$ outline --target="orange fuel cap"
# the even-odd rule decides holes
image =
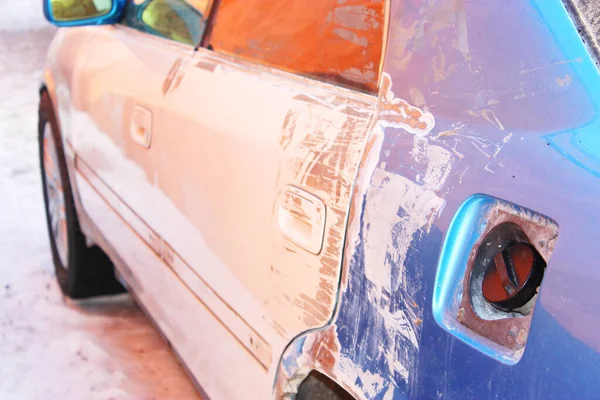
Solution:
[[[483,277],[482,287],[483,297],[496,308],[506,311],[513,311],[526,305],[535,295],[543,277],[545,262],[534,248],[529,243],[512,242],[499,247],[499,252],[489,259],[490,263]]]

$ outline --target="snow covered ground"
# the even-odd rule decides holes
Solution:
[[[0,0],[0,400],[25,399],[55,400],[70,399],[102,400],[199,399],[194,388],[166,344],[129,296],[123,295],[105,299],[74,302],[62,297],[55,281],[44,218],[36,137],[38,86],[45,52],[55,30],[45,22],[41,13],[41,0]]]

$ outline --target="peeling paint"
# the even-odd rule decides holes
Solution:
[[[435,127],[435,120],[432,114],[425,112],[418,108],[410,105],[404,100],[395,97],[392,88],[392,81],[389,74],[383,72],[382,81],[382,85],[379,108],[379,122],[382,127],[392,127],[405,129],[409,132],[419,136],[425,136]]]
[[[381,22],[376,12],[364,6],[354,5],[356,6],[341,6],[334,9],[333,14],[333,19],[337,24],[346,28],[354,30],[365,31],[378,28],[380,26]]]
[[[360,37],[355,31],[347,29],[339,28],[335,28],[333,31],[337,36],[352,43],[362,47],[366,47],[369,43],[368,44],[368,39],[364,37]]]
[[[365,190],[362,217],[364,229],[361,235],[362,240],[354,244],[364,250],[361,263],[367,284],[359,296],[351,279],[346,290],[361,298],[363,303],[345,304],[345,316],[338,316],[341,326],[351,326],[365,322],[359,322],[367,309],[377,315],[376,320],[368,323],[367,333],[362,342],[355,336],[351,336],[354,343],[342,349],[339,367],[343,377],[348,379],[370,398],[382,396],[390,398],[401,388],[409,384],[414,355],[418,351],[423,320],[423,311],[418,297],[414,297],[420,290],[417,283],[408,280],[407,261],[415,240],[426,235],[432,227],[432,223],[443,210],[445,202],[438,193],[444,186],[452,170],[456,157],[452,152],[437,144],[429,134],[435,125],[434,116],[394,96],[391,78],[384,74],[379,106],[380,111],[372,137],[379,145],[370,147],[367,158],[363,163],[368,184]],[[382,152],[380,147],[385,139],[385,129],[390,128],[401,128],[398,133],[404,140],[412,138],[413,149],[410,155],[418,167],[419,173],[412,178],[388,171],[382,161],[392,156],[388,151]],[[348,338],[348,332],[337,330],[340,338]],[[394,304],[389,303],[391,294],[401,302]],[[351,277],[361,273],[355,264]],[[377,369],[368,366],[372,363],[379,365]]]
[[[355,368],[351,362],[346,359],[342,359],[340,366],[340,371],[350,379],[356,383],[356,384],[365,394],[371,398],[375,398],[383,390],[387,387],[384,377],[376,373]]]
[[[402,176],[395,175],[378,168],[372,177],[371,186],[376,189],[371,193],[367,195],[367,206],[364,218],[369,227],[365,235],[365,240],[369,248],[374,249],[365,255],[365,273],[368,279],[375,284],[379,291],[383,290],[390,291],[396,290],[398,287],[392,287],[392,279],[393,267],[389,262],[401,267],[404,262],[407,250],[411,243],[413,234],[418,230],[427,226],[432,217],[443,205],[443,199],[437,196],[434,191],[416,183]],[[394,194],[395,201],[390,201],[390,193]],[[400,231],[388,228],[397,226]],[[388,248],[381,248],[385,244],[390,244]]]
[[[331,317],[336,294],[347,212],[354,176],[360,160],[361,152],[374,109],[361,102],[352,101],[331,95],[326,99],[310,93],[302,93],[294,96],[296,108],[287,112],[284,120],[279,141],[284,157],[278,176],[278,188],[291,184],[319,198],[325,206],[327,214],[323,247],[320,253],[309,257],[297,246],[282,240],[282,247],[289,249],[273,260],[273,275],[286,271],[276,281],[289,289],[273,290],[274,293],[287,293],[289,300],[273,297],[267,301],[268,308],[287,315],[286,327],[291,332],[323,325]],[[306,281],[312,279],[314,291],[304,292],[289,290],[294,281]],[[299,250],[292,254],[289,248]],[[315,273],[307,274],[309,270]]]

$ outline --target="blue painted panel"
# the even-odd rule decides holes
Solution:
[[[384,70],[391,77],[392,95],[433,115],[436,127],[420,135],[382,123],[376,125],[357,185],[345,254],[347,271],[343,280],[339,309],[333,322],[340,345],[339,375],[348,377],[366,399],[523,399],[600,399],[600,296],[600,267],[597,255],[600,220],[599,142],[600,128],[600,74],[560,0],[536,0],[509,2],[434,0],[392,1],[390,35]],[[441,273],[457,273],[457,254],[442,252],[443,237],[451,234],[457,245],[468,246],[474,235],[466,229],[454,232],[453,218],[467,199],[474,211],[463,217],[475,225],[488,205],[477,193],[487,193],[547,216],[560,224],[560,237],[548,265],[523,357],[513,366],[485,354],[486,350],[467,344],[436,324],[444,324],[443,304],[450,296],[448,289],[434,287],[439,257],[449,270]]]

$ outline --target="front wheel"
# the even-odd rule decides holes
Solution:
[[[52,254],[57,280],[61,289],[66,296],[73,298],[85,298],[99,295],[119,293],[125,290],[115,278],[113,265],[99,247],[87,247],[84,235],[81,231],[74,204],[61,138],[53,108],[48,94],[43,92],[40,99],[39,120],[38,127],[41,171],[47,224]]]

